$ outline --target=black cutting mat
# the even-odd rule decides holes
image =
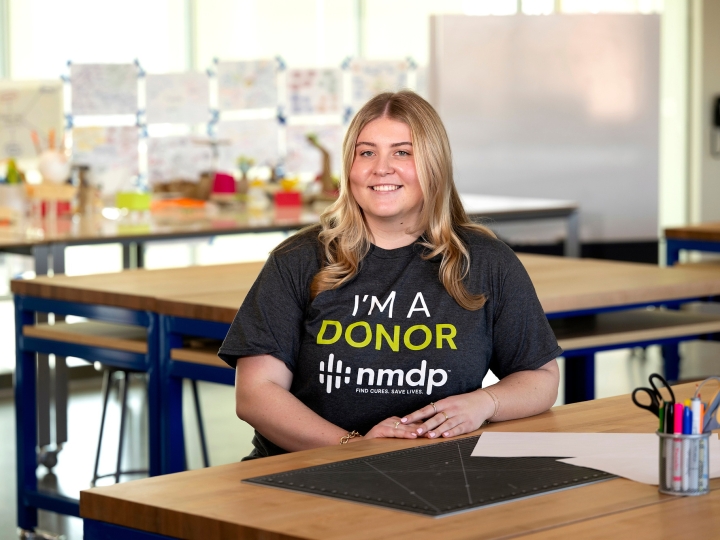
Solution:
[[[437,517],[521,498],[578,486],[615,477],[608,473],[558,462],[552,457],[498,458],[470,457],[479,437],[462,439],[397,451],[248,479],[243,481],[269,486],[364,503]]]

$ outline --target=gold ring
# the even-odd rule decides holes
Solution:
[[[440,411],[445,417],[446,422],[448,419],[449,421],[449,418],[447,414],[443,411]]]
[[[395,425],[394,428],[397,429],[399,425],[402,422],[398,421],[394,423],[396,424]]]
[[[431,402],[430,404],[433,408],[435,413],[437,414],[438,411],[437,410],[436,406],[434,402]]]

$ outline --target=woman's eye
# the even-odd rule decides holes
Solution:
[[[368,157],[372,155],[372,152],[368,150],[364,151],[361,151],[359,155],[363,157]]]
[[[403,157],[411,155],[406,151],[400,149],[397,153],[397,155]]]

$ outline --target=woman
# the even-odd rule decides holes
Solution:
[[[561,353],[527,275],[514,253],[486,228],[468,221],[453,183],[450,146],[442,122],[430,104],[412,92],[384,93],[370,100],[354,117],[343,143],[343,172],[339,199],[322,215],[320,225],[308,228],[287,240],[272,253],[240,309],[218,354],[236,370],[236,408],[238,416],[256,428],[252,458],[373,438],[451,437],[477,430],[483,423],[527,416],[546,411],[556,400],[559,374],[555,358]],[[481,390],[481,383],[489,368],[501,379],[496,385]]]

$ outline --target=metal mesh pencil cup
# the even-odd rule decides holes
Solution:
[[[709,445],[711,432],[691,435],[674,434],[657,432],[659,439],[659,492],[667,494],[681,496],[695,496],[709,493]]]

